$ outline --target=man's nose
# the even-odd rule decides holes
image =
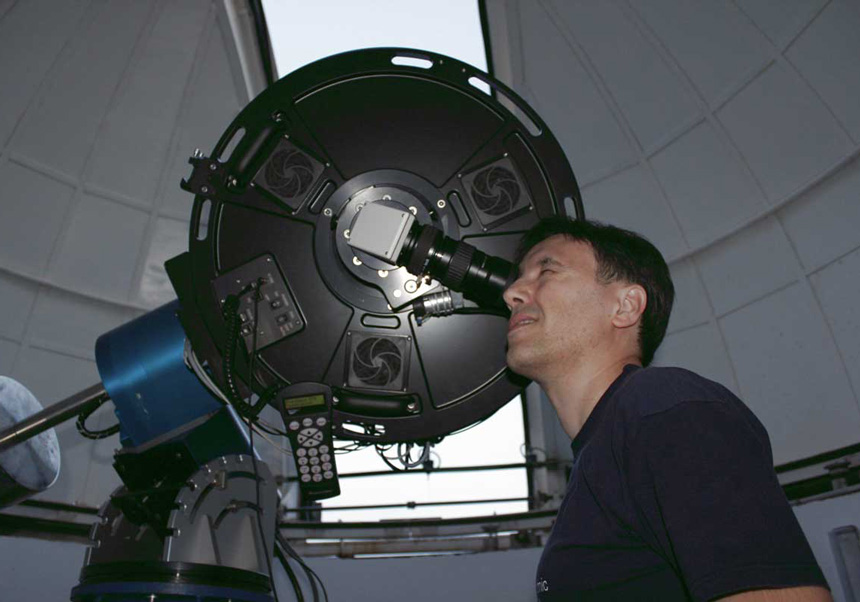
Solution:
[[[513,308],[525,302],[527,295],[526,287],[523,282],[522,278],[518,278],[504,291],[503,296],[504,301],[509,308]]]

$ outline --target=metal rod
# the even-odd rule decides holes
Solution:
[[[56,425],[76,416],[92,405],[100,403],[107,395],[102,383],[98,383],[55,404],[0,432],[0,452],[12,447],[49,429]]]
[[[467,472],[500,470],[524,468],[536,468],[549,467],[551,468],[571,464],[571,461],[561,460],[552,460],[541,462],[520,463],[485,465],[467,466],[444,468],[434,468],[430,470],[426,470],[422,468],[406,470],[387,470],[347,473],[339,473],[338,478],[348,478],[378,476],[386,476],[416,474],[430,474],[452,472]],[[299,480],[299,476],[285,476],[279,482],[290,482]]]
[[[286,512],[305,511],[333,511],[356,510],[397,508],[407,508],[412,509],[417,507],[430,506],[457,505],[463,505],[489,503],[504,503],[528,501],[529,497],[518,497],[516,498],[508,498],[465,500],[430,502],[416,502],[412,501],[394,504],[363,505],[347,506],[324,506],[320,507],[312,506],[301,506],[287,509]]]

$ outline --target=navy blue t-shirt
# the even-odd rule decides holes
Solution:
[[[567,491],[538,567],[537,588],[539,601],[574,600],[707,600],[751,589],[827,584],[774,472],[770,442],[764,427],[746,406],[725,387],[679,368],[644,368],[628,365],[599,401],[572,444],[574,462]]]

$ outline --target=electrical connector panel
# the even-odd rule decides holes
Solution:
[[[237,295],[250,285],[250,289],[240,298],[239,315],[241,323],[240,333],[249,351],[254,347],[255,312],[257,336],[255,349],[259,350],[299,332],[304,329],[306,322],[285,278],[272,255],[264,255],[221,275],[212,282],[222,306],[229,295]]]

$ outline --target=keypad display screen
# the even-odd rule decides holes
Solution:
[[[324,395],[320,394],[303,396],[285,399],[283,402],[285,410],[294,410],[304,408],[322,406],[326,406]]]

